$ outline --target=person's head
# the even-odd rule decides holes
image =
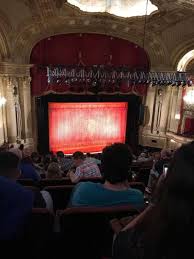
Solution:
[[[82,163],[83,165],[84,160],[84,156],[83,152],[79,151],[76,151],[73,155],[74,165],[77,167],[81,165]]]
[[[30,149],[29,148],[25,148],[23,151],[23,154],[22,163],[27,163],[32,164],[31,153]]]
[[[155,253],[159,253],[163,250],[167,249],[171,249],[173,259],[174,259],[173,255],[181,248],[185,249],[188,241],[186,238],[193,234],[194,222],[194,149],[194,143],[184,145],[175,152],[171,162],[170,162],[168,171],[157,198],[156,205],[153,210],[152,218],[150,218],[150,225],[148,230],[148,234],[145,239],[148,240],[149,248],[155,249]],[[163,244],[163,247],[159,246]],[[160,258],[156,256],[155,258]]]
[[[31,157],[33,163],[39,163],[40,161],[40,157],[38,153],[36,152],[32,152]]]
[[[129,177],[129,172],[132,162],[132,153],[128,145],[120,143],[116,143],[111,145],[104,148],[102,154],[102,170],[104,178],[104,179],[112,184],[116,184],[118,183],[125,182]]]
[[[59,166],[58,163],[54,162],[53,162],[49,164],[47,171],[47,178],[53,179],[54,177],[54,179],[58,178],[62,178],[62,171],[61,171]]]
[[[91,153],[88,152],[86,155],[86,157],[92,157]]]
[[[58,161],[62,161],[60,160],[64,159],[64,153],[61,151],[59,151],[56,153]]]
[[[24,145],[22,144],[20,144],[19,148],[22,152],[24,149]]]
[[[161,152],[161,159],[171,159],[172,155],[172,154],[171,150],[167,149],[162,149]]]
[[[19,157],[13,153],[11,152],[0,152],[0,176],[3,176],[12,179],[16,179],[20,176],[19,163]]]

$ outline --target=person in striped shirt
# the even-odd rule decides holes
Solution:
[[[87,162],[85,159],[84,154],[80,151],[78,151],[73,154],[74,165],[76,169],[74,170],[70,170],[69,176],[72,182],[75,183],[76,183],[83,179],[88,178],[96,178],[101,177],[101,174],[99,168],[95,162],[91,161]]]

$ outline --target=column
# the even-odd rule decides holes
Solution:
[[[11,143],[16,143],[17,139],[17,134],[16,115],[15,107],[14,92],[14,87],[16,83],[17,79],[16,78],[6,77],[4,78],[5,96],[6,100],[7,100],[5,108],[6,112],[7,131],[8,138],[8,142]]]
[[[2,144],[8,141],[7,136],[7,131],[6,118],[5,105],[7,104],[2,105],[0,107],[0,144]],[[4,97],[5,98],[4,86],[3,77],[0,77],[0,98]]]
[[[20,100],[22,119],[22,138],[24,139],[24,143],[31,148],[33,148],[33,144],[32,127],[32,117],[31,98],[31,86],[30,88],[31,77],[29,76],[25,77],[23,77],[19,79],[19,86]]]

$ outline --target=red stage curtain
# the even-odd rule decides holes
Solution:
[[[54,152],[61,150],[67,154],[71,154],[76,151],[89,152],[100,152],[108,144],[116,142],[120,142],[125,143],[127,116],[127,110],[128,104],[124,102],[120,103],[49,103],[49,142],[50,150]]]
[[[30,62],[35,65],[31,70],[32,82],[32,96],[39,96],[52,91],[58,93],[66,93],[69,91],[73,93],[79,92],[84,93],[86,87],[83,83],[72,86],[65,85],[59,86],[61,85],[50,87],[47,82],[46,71],[39,70],[37,66],[44,65],[42,66],[51,65],[77,65],[79,64],[88,66],[95,65],[100,65],[127,66],[132,70],[140,70],[149,71],[149,59],[144,49],[132,43],[125,40],[111,37],[110,36],[94,34],[69,34],[65,35],[58,35],[47,38],[39,42],[32,50]],[[146,95],[146,86],[142,85],[132,89],[132,87],[126,87],[119,89],[123,93],[135,93],[141,95]],[[107,93],[111,93],[118,92],[118,87],[116,90],[116,85],[107,86]]]
[[[185,121],[184,130],[184,134],[190,135],[194,135],[194,119],[192,118],[186,118]]]

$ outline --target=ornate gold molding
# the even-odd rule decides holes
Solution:
[[[26,77],[30,76],[30,67],[31,69],[32,65],[26,65],[14,64],[3,62],[1,62],[0,65],[0,76],[8,76],[19,77],[23,77],[27,76]]]

